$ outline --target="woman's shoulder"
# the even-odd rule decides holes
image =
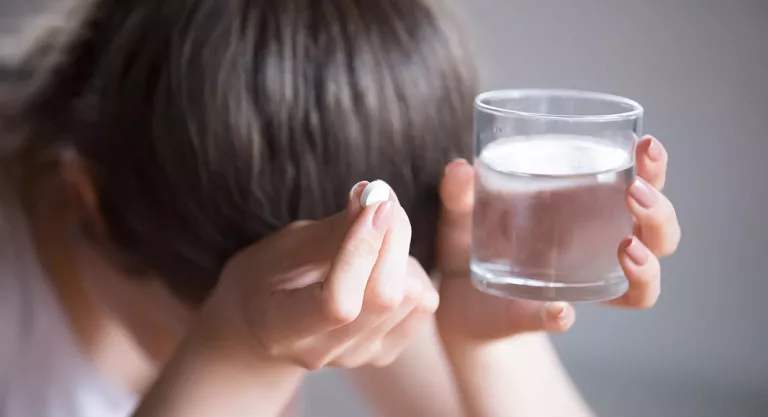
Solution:
[[[26,219],[17,200],[13,196],[0,177],[0,340],[4,341],[0,345],[0,389],[3,383],[2,378],[11,378],[17,365],[32,352],[31,345],[38,343],[40,334],[49,333],[49,338],[57,338],[57,333],[48,328],[55,324],[51,317],[57,316],[57,305],[43,268],[40,264],[29,233]]]
[[[25,280],[23,276],[28,276],[33,268],[28,264],[31,255],[29,251],[29,241],[24,231],[23,218],[18,212],[15,202],[5,188],[0,183],[0,340],[4,341],[0,346],[0,375],[7,375],[9,369],[22,338],[24,329],[23,310],[26,306],[32,305],[30,298],[32,294],[29,281]]]
[[[14,364],[18,362],[24,330],[23,307],[29,303],[25,300],[29,295],[24,287],[24,282],[21,278],[19,251],[17,231],[19,227],[19,220],[14,213],[14,203],[9,197],[7,190],[0,185],[0,340],[4,341],[0,345],[0,398],[8,390],[10,382],[6,380],[12,377]]]
[[[59,415],[100,416],[126,416],[135,403],[133,398],[105,383],[80,353],[72,337],[61,307],[43,268],[40,264],[29,233],[25,217],[14,200],[0,190],[0,342],[0,415],[26,415],[49,416]]]

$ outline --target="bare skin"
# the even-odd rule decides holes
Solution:
[[[443,203],[438,247],[440,272],[443,280],[440,290],[441,303],[434,322],[429,318],[437,305],[425,283],[428,275],[408,257],[401,244],[389,244],[396,255],[372,262],[385,272],[341,273],[330,279],[327,265],[313,270],[314,278],[297,280],[312,286],[319,279],[342,283],[330,310],[292,309],[290,313],[254,317],[279,317],[279,322],[260,321],[228,306],[237,305],[253,263],[280,256],[279,249],[301,244],[317,249],[316,236],[337,241],[325,258],[334,259],[351,229],[346,218],[330,229],[323,229],[323,223],[296,225],[267,244],[244,250],[228,266],[224,283],[200,312],[190,311],[151,279],[138,283],[110,264],[87,241],[73,236],[72,230],[83,217],[99,219],[88,177],[76,164],[65,165],[62,176],[69,193],[62,197],[71,210],[39,213],[32,218],[34,236],[42,262],[49,272],[85,354],[105,376],[146,398],[136,416],[175,415],[204,416],[221,414],[221,397],[233,406],[229,415],[247,415],[255,409],[265,416],[279,416],[308,369],[330,364],[350,368],[370,400],[384,416],[498,417],[517,409],[520,415],[586,415],[590,413],[542,332],[565,332],[576,317],[571,305],[502,300],[476,292],[470,285],[467,259],[474,173],[470,165],[460,161],[448,165],[441,192]],[[638,181],[627,194],[627,204],[638,226],[634,237],[618,244],[618,257],[630,282],[629,292],[609,305],[630,308],[650,308],[661,293],[659,258],[673,253],[681,237],[673,206],[660,192],[666,178],[667,154],[659,142],[646,137],[638,147]],[[401,276],[403,285],[398,302],[384,302],[358,282],[381,282],[383,276]],[[242,334],[244,327],[253,330],[271,345],[268,350],[254,354],[260,347]],[[479,387],[515,386],[527,395],[513,396]],[[273,271],[271,277],[284,277],[307,266],[296,265],[285,271]],[[651,198],[640,201],[637,188],[648,186]],[[307,328],[307,317],[327,317]],[[329,316],[318,316],[317,311],[334,312]],[[405,282],[420,283],[407,290]],[[371,320],[372,315],[390,319]]]

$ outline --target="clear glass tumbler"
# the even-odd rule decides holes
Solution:
[[[643,109],[636,101],[607,94],[568,90],[500,90],[481,94],[475,99],[476,189],[476,205],[473,215],[472,276],[475,286],[482,291],[503,297],[553,301],[599,301],[618,297],[627,290],[627,282],[618,263],[617,250],[621,240],[632,233],[633,221],[625,203],[625,191],[635,178],[635,148],[641,128]]]

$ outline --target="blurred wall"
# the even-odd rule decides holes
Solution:
[[[564,87],[605,91],[632,97],[646,106],[645,129],[663,141],[671,156],[667,193],[676,205],[685,235],[678,255],[663,261],[664,293],[658,306],[650,312],[621,311],[591,306],[578,307],[579,323],[566,335],[555,337],[564,361],[599,415],[619,417],[647,417],[768,416],[768,310],[765,299],[768,294],[768,227],[763,217],[768,210],[768,134],[762,129],[768,120],[768,1],[750,0],[453,0],[460,19],[465,23],[480,63],[484,89],[508,87]],[[344,381],[333,371],[321,373],[311,380],[305,395],[313,417],[361,417],[367,415],[364,405],[350,396]],[[0,0],[0,36],[20,27],[18,16],[52,0]]]
[[[28,34],[38,31],[42,24],[43,13],[51,10],[58,4],[71,4],[72,0],[0,0],[0,64],[14,61],[28,43]]]

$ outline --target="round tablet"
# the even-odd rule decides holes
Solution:
[[[381,180],[377,180],[368,184],[363,191],[361,195],[360,204],[364,207],[381,202],[389,201],[390,197],[390,191],[391,189],[387,183]]]

